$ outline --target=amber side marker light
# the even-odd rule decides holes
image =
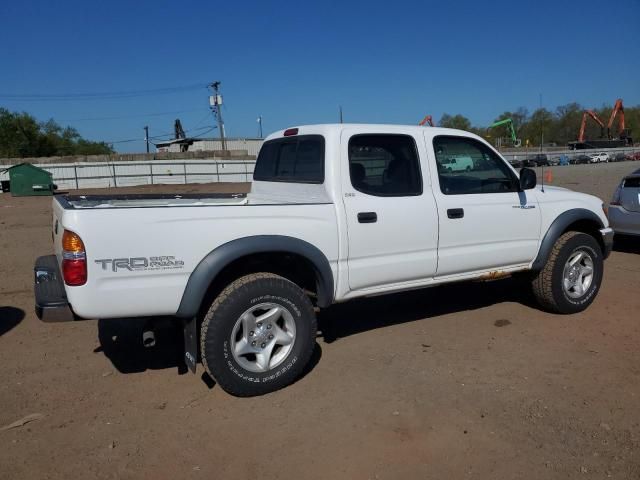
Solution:
[[[62,274],[66,285],[71,286],[79,286],[84,285],[87,281],[87,268],[85,247],[81,239],[76,233],[65,230],[62,239]]]

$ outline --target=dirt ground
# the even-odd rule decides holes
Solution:
[[[181,338],[170,322],[159,330],[156,348],[141,348],[141,320],[44,324],[33,313],[32,266],[36,256],[51,253],[50,197],[15,198],[0,193],[0,479],[138,478],[239,479],[253,478],[444,479],[640,478],[640,247],[638,241],[619,243],[607,262],[603,287],[594,304],[584,313],[565,317],[544,313],[536,308],[522,279],[509,279],[486,283],[468,283],[351,302],[320,312],[320,332],[313,363],[303,379],[283,390],[260,398],[240,399],[229,396],[203,375],[192,376],[181,365]],[[554,184],[596,194],[608,200],[619,178],[640,165],[640,162],[551,168]],[[152,187],[156,191],[239,191],[247,185]],[[5,430],[1,428],[34,413],[30,423]],[[150,188],[117,189],[141,192]]]

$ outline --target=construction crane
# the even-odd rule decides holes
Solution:
[[[514,147],[521,147],[521,140],[517,138],[514,126],[513,127],[513,122],[511,118],[500,120],[495,122],[487,128],[489,129],[500,126],[505,125],[509,133]]]
[[[434,125],[433,120],[431,115],[427,115],[419,122],[418,126],[423,126],[427,124],[432,127],[434,127]]]
[[[625,122],[623,102],[622,99],[617,99],[615,103],[614,108],[611,113],[607,127],[607,135],[610,140],[612,138],[611,133],[611,128],[616,117],[619,113],[618,136],[620,139],[624,139],[628,138],[630,134],[630,130],[625,127]]]
[[[181,121],[178,119],[176,119],[174,125],[174,135],[176,140],[179,139],[185,139],[186,137],[185,133],[181,124]]]
[[[599,124],[601,128],[601,133],[600,138],[604,137],[604,128],[605,128],[604,124],[592,110],[585,110],[583,113],[581,124],[578,137],[578,142],[584,142],[585,129],[586,125],[586,121],[588,116],[592,118],[595,122]],[[611,124],[613,121],[613,116],[610,122]]]

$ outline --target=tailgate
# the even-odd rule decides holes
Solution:
[[[621,204],[627,211],[640,212],[640,177],[629,177],[624,179],[621,190],[620,201]]]

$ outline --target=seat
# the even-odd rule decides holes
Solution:
[[[350,174],[352,185],[356,188],[361,188],[365,183],[366,172],[364,166],[359,163],[350,163]]]

